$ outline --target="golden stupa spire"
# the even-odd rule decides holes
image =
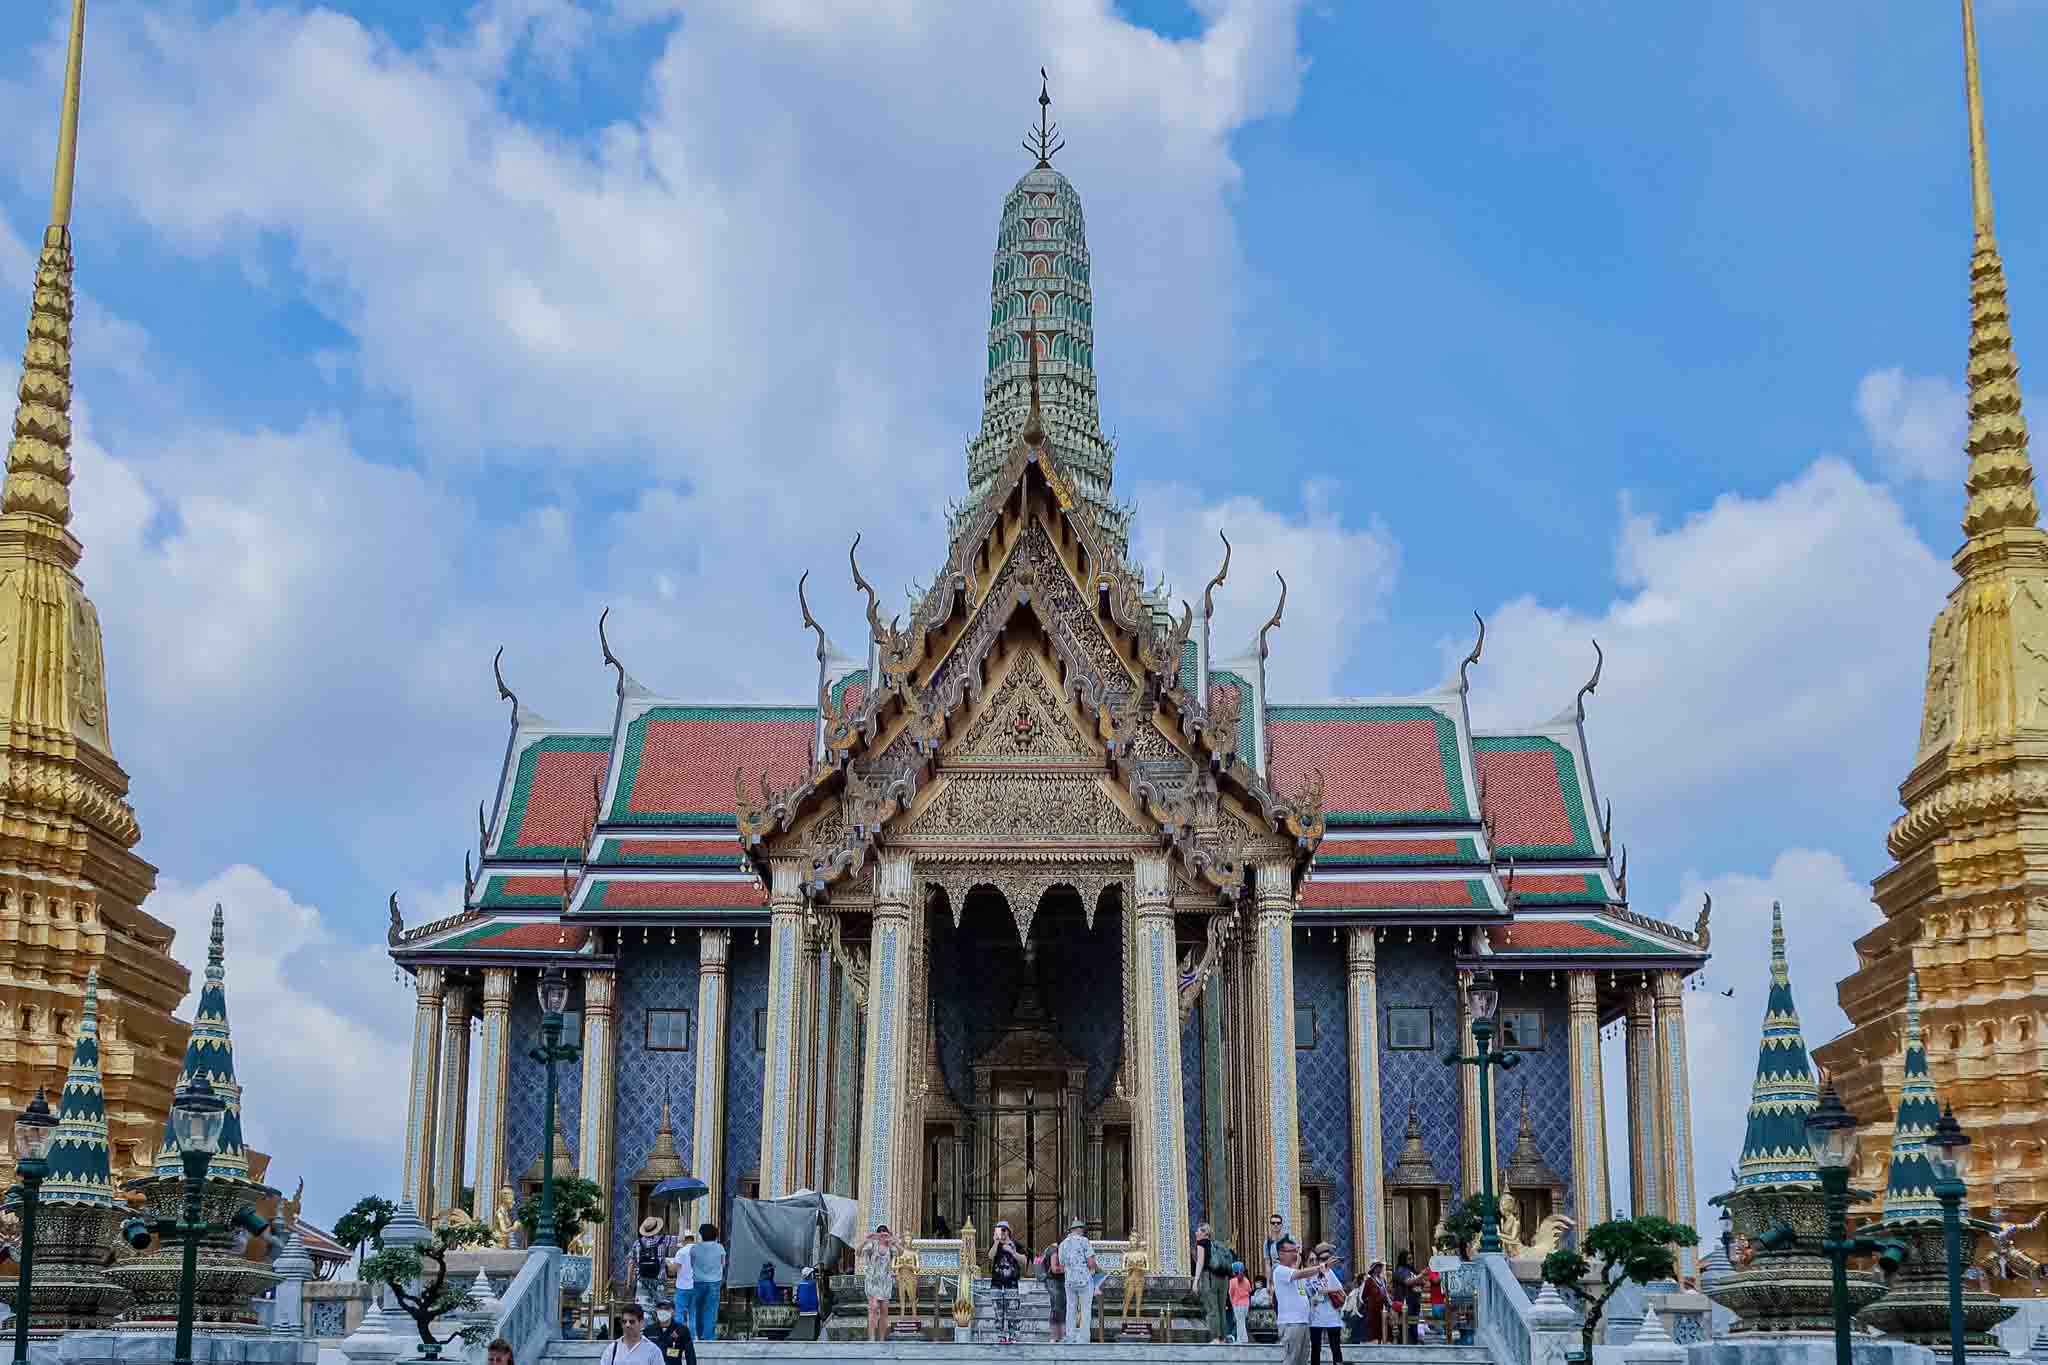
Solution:
[[[70,447],[72,279],[73,267],[69,228],[74,182],[85,0],[73,0],[51,217],[36,266],[28,330],[0,512],[29,514],[65,527],[70,518],[69,485],[72,477]]]
[[[1983,118],[1980,76],[1972,0],[1962,0],[1967,110],[1975,244],[1971,267],[1971,326],[1967,368],[1969,428],[1965,446],[1970,459],[1966,482],[1968,497],[1962,528],[1973,539],[1991,532],[2035,525],[2038,515],[2009,318],[2004,271],[1996,243]]]

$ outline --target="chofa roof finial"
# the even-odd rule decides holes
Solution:
[[[1205,588],[1203,616],[1205,622],[1213,619],[1213,591],[1226,581],[1227,575],[1231,560],[1232,548],[1226,534],[1219,529],[1219,537],[1222,541],[1225,552],[1221,567]]]
[[[497,690],[501,699],[511,703],[513,717],[516,723],[520,707],[518,698],[508,686],[502,672],[502,657],[506,648],[501,645],[494,656],[493,669]]]
[[[1269,655],[1268,635],[1271,630],[1279,626],[1282,622],[1287,594],[1287,583],[1282,573],[1276,569],[1276,576],[1280,584],[1280,596],[1274,612],[1267,622],[1259,629],[1257,640],[1259,658],[1263,660]]]
[[[398,893],[394,890],[389,897],[389,913],[388,946],[396,947],[402,939],[404,932],[404,925],[398,902]]]
[[[616,670],[618,694],[623,697],[627,689],[628,679],[627,673],[620,661],[609,647],[606,626],[609,610],[608,605],[601,612],[598,624],[598,631],[604,663]]]
[[[815,632],[817,640],[816,658],[822,663],[828,658],[829,650],[826,634],[823,627],[816,620],[808,606],[805,590],[808,574],[808,569],[800,577],[798,585],[798,594],[803,626]]]
[[[1474,645],[1461,664],[1459,670],[1459,688],[1461,695],[1469,691],[1469,669],[1481,661],[1486,633],[1486,627],[1483,617],[1476,610],[1473,614],[1478,625],[1478,634]]]
[[[1592,642],[1596,655],[1596,666],[1587,682],[1579,690],[1575,699],[1576,716],[1579,723],[1583,724],[1585,717],[1585,701],[1587,697],[1596,693],[1604,667],[1604,654],[1595,638]]]

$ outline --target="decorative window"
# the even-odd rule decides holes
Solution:
[[[1317,1044],[1317,1021],[1316,1012],[1313,1006],[1296,1006],[1294,1013],[1294,1043],[1296,1048],[1312,1050]]]
[[[768,1029],[767,1020],[767,1010],[763,1008],[756,1008],[753,1013],[753,1039],[755,1051],[766,1053]]]
[[[1031,314],[1035,317],[1041,317],[1048,316],[1050,312],[1050,300],[1044,293],[1037,293],[1032,296],[1030,307]]]
[[[1031,274],[1035,276],[1048,276],[1051,272],[1051,259],[1042,255],[1031,257]]]
[[[646,1017],[645,1046],[649,1051],[689,1051],[691,1035],[691,1011],[684,1009],[648,1010]]]
[[[1051,207],[1053,203],[1052,195],[1042,193],[1035,196],[1035,204],[1040,207]]]
[[[1543,1045],[1543,1016],[1539,1010],[1502,1010],[1498,1016],[1500,1045],[1505,1050],[1540,1050]]]
[[[1034,220],[1032,226],[1033,236],[1038,239],[1048,239],[1050,235],[1050,220],[1041,218]]]
[[[1049,358],[1047,336],[1043,333],[1037,333],[1034,337],[1034,344],[1038,358],[1042,361]]]
[[[1426,1007],[1407,1007],[1393,1006],[1387,1010],[1387,1030],[1388,1046],[1395,1050],[1430,1050],[1433,1046],[1433,1011]]]

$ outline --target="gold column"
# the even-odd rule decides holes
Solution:
[[[860,1086],[865,1053],[861,1007],[854,986],[843,969],[834,964],[835,991],[834,1041],[829,1133],[831,1189],[850,1194],[857,1191],[861,1102]]]
[[[1648,989],[1638,988],[1629,991],[1627,1009],[1628,1116],[1630,1135],[1632,1216],[1660,1215],[1665,1212],[1662,1178],[1663,1125],[1660,1119],[1655,1040],[1653,995]]]
[[[1366,1267],[1381,1256],[1381,1227],[1383,1162],[1377,1010],[1376,931],[1369,926],[1346,929],[1347,1003],[1347,1033],[1349,1053],[1353,1223],[1351,1265]]]
[[[443,973],[440,967],[422,966],[415,971],[416,1011],[406,1136],[406,1150],[401,1200],[411,1200],[424,1221],[432,1215],[434,1136],[438,1097]]]
[[[771,867],[769,964],[763,1090],[763,1110],[758,1165],[761,1197],[774,1199],[792,1192],[801,1123],[798,1107],[803,1102],[799,1086],[802,1035],[803,907],[801,884],[805,868],[797,859],[775,859]]]
[[[469,989],[458,984],[446,987],[442,1000],[442,1038],[439,1071],[439,1095],[436,1110],[434,1179],[433,1187],[437,1208],[420,1211],[426,1221],[459,1204],[465,1169],[469,1055]]]
[[[1607,1169],[1604,1086],[1597,1006],[1597,975],[1590,971],[1567,971],[1569,1065],[1571,1070],[1573,1218],[1582,1233],[1606,1219]]]
[[[909,1045],[917,1036],[916,1022],[906,1017],[912,956],[912,861],[907,854],[891,853],[882,859],[877,869],[866,1012],[863,1100],[861,1115],[860,1190],[862,1236],[882,1221],[909,1230],[898,1209],[907,1203],[914,1204],[916,1194],[895,1189],[901,1166],[901,1146],[917,1137],[903,1133],[907,1097],[904,1082]]]
[[[1692,1226],[1696,1219],[1688,1066],[1681,972],[1666,969],[1653,975],[1657,1042],[1661,1157],[1660,1186],[1665,1198],[1665,1216],[1675,1222]],[[1681,1250],[1681,1272],[1688,1276],[1695,1273],[1697,1254],[1693,1247]]]
[[[608,1266],[613,1227],[609,1220],[614,1213],[612,1172],[615,1069],[613,1014],[616,983],[616,970],[592,968],[583,972],[583,1062],[578,1150],[580,1175],[600,1186],[609,1222],[592,1232],[592,1287],[601,1296],[610,1283]]]
[[[708,1186],[706,1214],[699,1221],[723,1222],[724,1175],[723,1168],[724,1090],[727,1039],[727,966],[731,931],[709,928],[701,930],[696,1028],[696,1075],[692,1138],[692,1169]]]
[[[1279,1211],[1291,1232],[1301,1236],[1302,1219],[1297,1106],[1292,935],[1293,897],[1292,868],[1289,863],[1264,863],[1255,868],[1256,916],[1256,963],[1262,1006],[1263,1063],[1256,1081],[1261,1093],[1260,1135],[1266,1141],[1257,1178],[1265,1212]],[[1265,1226],[1263,1212],[1256,1226]]]
[[[1467,1195],[1482,1193],[1481,1142],[1492,1140],[1481,1114],[1476,1067],[1460,1065],[1457,1069],[1461,1090],[1461,1191]],[[1469,1005],[1469,989],[1473,972],[1469,969],[1457,971],[1457,1035],[1459,1051],[1464,1055],[1476,1055],[1476,1043],[1472,1033]]]
[[[1143,1115],[1143,1161],[1151,1170],[1133,1172],[1141,1204],[1141,1232],[1151,1246],[1155,1266],[1163,1270],[1189,1263],[1186,1146],[1183,1101],[1178,957],[1167,860],[1164,856],[1146,856],[1133,861],[1135,911],[1133,1000],[1136,1019],[1137,1098],[1134,1110]]]
[[[479,1061],[476,1170],[476,1213],[479,1220],[487,1220],[499,1189],[512,1183],[505,1166],[505,1105],[509,1082],[509,1015],[514,974],[509,968],[488,968],[483,971],[481,1055]]]

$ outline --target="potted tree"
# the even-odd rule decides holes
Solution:
[[[1474,1194],[1454,1204],[1446,1214],[1441,1225],[1442,1230],[1435,1243],[1436,1250],[1456,1253],[1462,1261],[1471,1259],[1473,1244],[1477,1242],[1483,1232],[1483,1220],[1490,1209],[1497,1222],[1499,1214],[1499,1202],[1497,1198]]]
[[[435,1322],[471,1305],[467,1287],[449,1284],[447,1254],[460,1247],[482,1245],[490,1242],[490,1230],[483,1225],[463,1220],[435,1228],[431,1239],[418,1245],[382,1247],[364,1259],[360,1273],[365,1280],[388,1288],[395,1302],[413,1319],[420,1337],[420,1360],[440,1360],[442,1348],[459,1338],[472,1345],[484,1338],[489,1329],[480,1323],[461,1327],[444,1337],[435,1335]]]
[[[564,1249],[561,1267],[561,1282],[564,1291],[578,1293],[590,1287],[592,1263],[589,1254],[578,1246],[578,1238],[588,1230],[606,1222],[602,1190],[594,1181],[578,1176],[557,1176],[553,1182],[553,1207],[556,1244]],[[537,1237],[540,1199],[537,1193],[526,1197],[517,1207],[517,1215],[530,1247]]]
[[[1693,1227],[1652,1216],[1602,1222],[1585,1234],[1578,1249],[1560,1249],[1547,1255],[1540,1270],[1543,1280],[1577,1299],[1582,1307],[1582,1350],[1571,1355],[1573,1359],[1591,1361],[1596,1333],[1607,1303],[1629,1281],[1644,1286],[1675,1278],[1677,1250],[1696,1245],[1699,1237]],[[1587,1289],[1588,1280],[1599,1286],[1597,1292]]]

